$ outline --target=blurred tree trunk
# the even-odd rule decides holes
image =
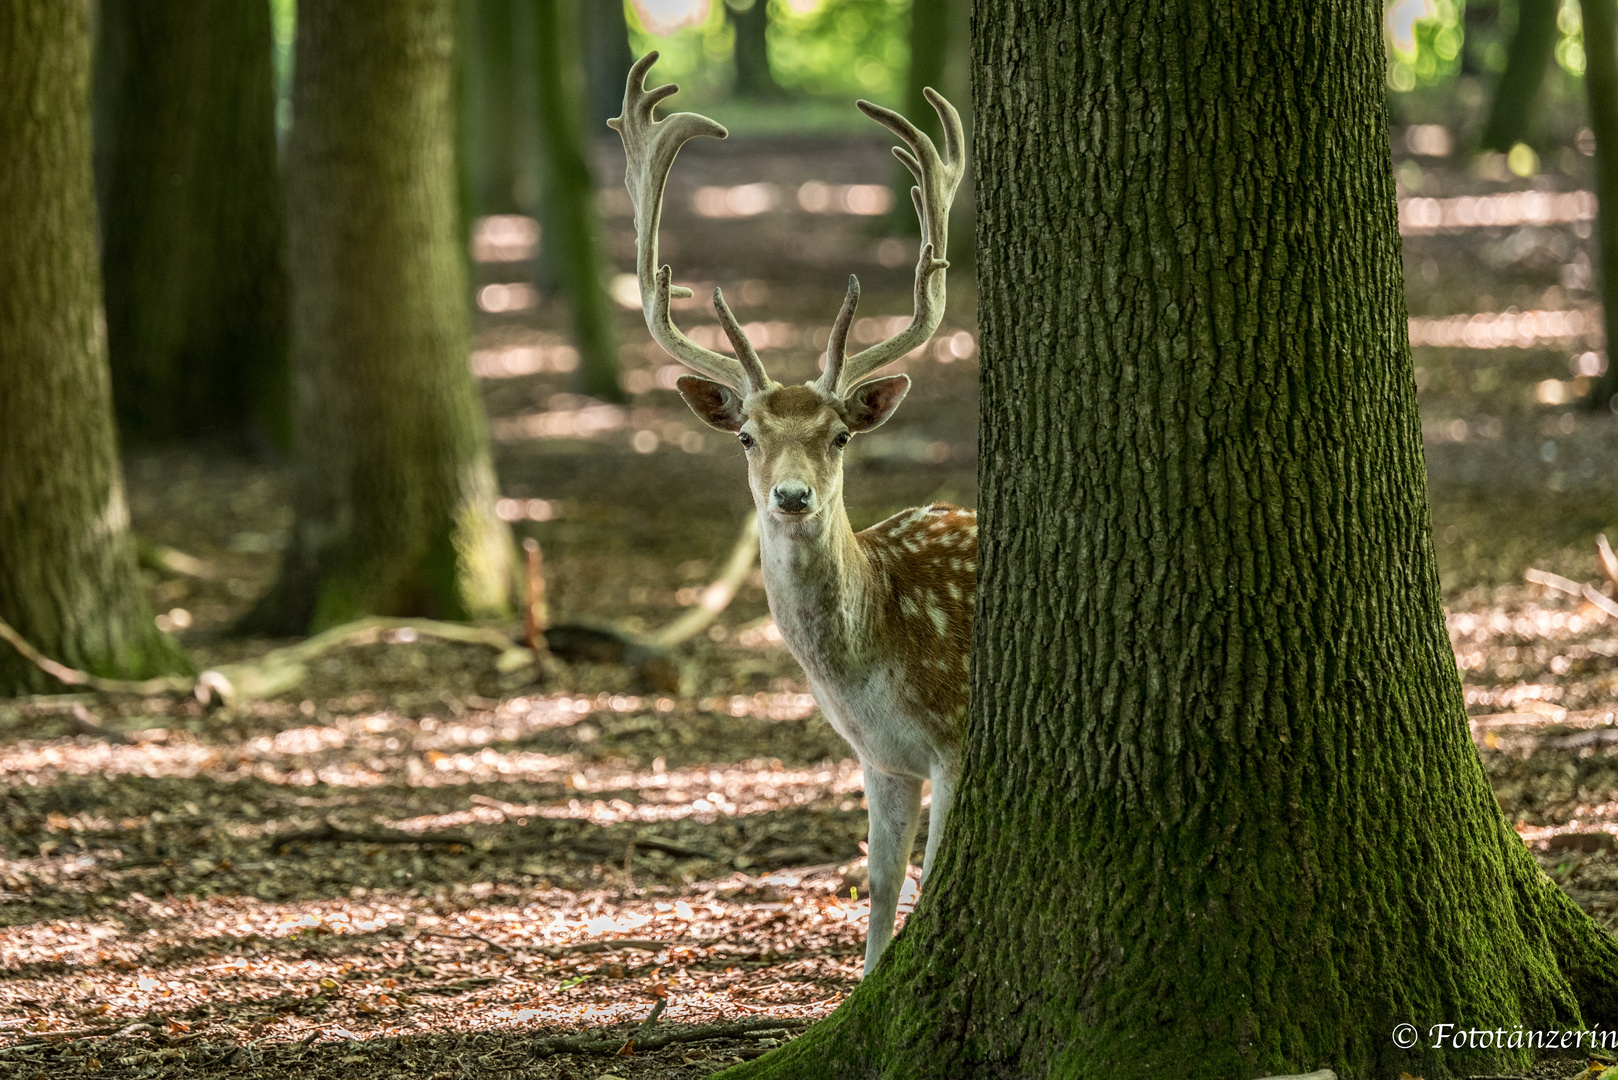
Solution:
[[[726,7],[735,33],[734,52],[735,75],[734,92],[738,97],[753,99],[773,99],[783,96],[783,91],[773,76],[768,57],[769,0],[744,0],[746,6],[732,0],[726,0]]]
[[[970,147],[972,140],[972,113],[969,81],[971,0],[911,0],[910,57],[903,114],[941,146],[942,131],[936,114],[922,92],[928,86],[944,94],[959,111]],[[920,236],[920,229],[909,192],[915,181],[907,169],[895,162],[893,187],[894,201],[883,228],[892,235]],[[974,187],[970,168],[951,209],[950,234],[969,238],[975,234]],[[971,268],[975,259],[974,245],[965,242],[949,255],[953,266]]]
[[[545,241],[552,246],[553,265],[564,270],[563,287],[572,300],[574,340],[580,354],[584,393],[616,403],[628,400],[619,384],[618,358],[600,240],[600,216],[595,199],[595,189],[581,128],[583,71],[579,48],[579,0],[535,0],[539,121],[548,171],[545,198],[547,205]]]
[[[56,0],[13,0],[0,11],[0,236],[0,466],[0,615],[43,653],[64,663],[105,676],[141,678],[189,670],[184,655],[156,627],[139,582],[118,458],[102,323],[91,168],[90,49],[87,5]],[[0,697],[60,687],[0,644]]]
[[[519,134],[518,95],[516,80],[516,23],[513,0],[460,0],[463,43],[457,55],[464,80],[462,123],[472,195],[471,206],[474,215],[522,213],[530,209],[518,198],[518,179],[523,142]]]
[[[270,15],[267,0],[102,0],[98,8],[96,77],[97,147],[108,341],[117,414],[126,436],[159,440],[209,433],[250,434],[289,446],[288,301],[284,264],[283,198],[277,157]]]
[[[973,56],[981,190],[981,564],[963,778],[931,877],[910,922],[874,971],[828,1020],[726,1078],[859,1076],[1232,1078],[1334,1069],[1342,1077],[1508,1074],[1528,1063],[1522,1050],[1434,1048],[1432,1027],[1576,1029],[1618,1023],[1618,943],[1548,879],[1501,815],[1470,737],[1435,568],[1386,123],[1382,5],[1361,0],[1206,0],[1163,8],[1123,0],[1007,0],[977,7]],[[1401,1051],[1398,1024],[1412,1024],[1417,1046]]]
[[[295,118],[288,155],[297,439],[296,516],[292,543],[275,586],[246,623],[252,629],[287,634],[318,630],[368,613],[459,618],[500,615],[509,611],[513,548],[507,528],[494,515],[495,486],[482,413],[469,373],[465,273],[456,238],[453,84],[454,0],[302,0],[299,11],[294,87]]]
[[[1602,300],[1607,359],[1606,372],[1598,379],[1586,404],[1594,410],[1618,409],[1618,324],[1618,19],[1615,14],[1615,0],[1584,0],[1581,7],[1586,58],[1585,78],[1590,125],[1595,138],[1595,165],[1598,212],[1596,225],[1598,289]]]
[[[1479,144],[1484,148],[1506,153],[1517,143],[1526,139],[1532,114],[1540,93],[1558,36],[1557,16],[1561,0],[1517,0],[1516,11],[1517,22],[1507,52],[1507,66],[1497,79],[1490,110]]]
[[[585,5],[589,122],[586,127],[587,142],[606,131],[606,121],[620,114],[628,73],[633,61],[623,0],[588,0]]]

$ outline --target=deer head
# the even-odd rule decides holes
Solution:
[[[717,287],[712,298],[717,317],[736,354],[734,358],[699,347],[672,325],[670,298],[692,296],[692,291],[672,285],[672,268],[658,265],[658,233],[665,183],[682,143],[696,136],[728,137],[725,127],[694,113],[675,113],[658,122],[652,115],[654,107],[679,89],[670,83],[647,91],[644,78],[659,56],[655,51],[638,60],[629,74],[622,115],[608,122],[623,138],[627,160],[626,183],[635,206],[638,276],[644,316],[653,338],[675,359],[702,374],[680,377],[677,391],[705,424],[737,435],[747,455],[750,485],[760,514],[779,523],[813,527],[828,506],[841,506],[842,450],[854,435],[877,428],[890,417],[911,385],[906,374],[860,381],[927,341],[937,329],[944,310],[948,212],[964,170],[962,125],[954,107],[929,87],[924,93],[942,121],[946,151],[941,157],[930,138],[899,114],[862,100],[856,106],[907,144],[892,151],[917,179],[911,193],[921,223],[922,241],[915,274],[913,319],[903,331],[850,357],[845,350],[859,296],[859,283],[853,275],[829,340],[822,375],[800,386],[783,386],[771,380]]]

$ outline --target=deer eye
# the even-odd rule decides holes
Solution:
[[[840,449],[846,446],[850,440],[851,436],[850,432],[841,432],[833,439],[833,444],[836,448]]]
[[[754,438],[749,434],[745,432],[739,432],[738,438],[744,449],[751,449],[755,444]]]

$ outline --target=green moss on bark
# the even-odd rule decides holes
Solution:
[[[451,619],[501,615],[508,612],[513,551],[507,528],[494,515],[495,485],[482,412],[469,375],[465,264],[458,246],[453,120],[453,0],[310,0],[300,5],[294,92],[295,123],[288,151],[298,469],[293,541],[276,585],[248,622],[256,628],[289,633],[312,632],[364,614],[419,615]]]
[[[1499,1073],[1524,1062],[1521,1050],[1431,1048],[1432,1024],[1501,1029],[1613,1024],[1618,947],[1547,880],[1499,813],[1469,735],[1434,566],[1386,130],[1378,4],[1203,1],[1152,9],[1123,0],[1012,0],[976,10],[974,64],[982,369],[980,578],[965,775],[934,871],[911,922],[870,978],[823,1025],[726,1077],[1234,1077],[1335,1070],[1343,1078]],[[1415,1024],[1422,1043],[1402,1051],[1391,1038],[1397,1024]]]
[[[19,0],[0,10],[0,246],[0,615],[47,656],[100,675],[137,678],[190,671],[189,663],[173,641],[157,631],[139,582],[114,432],[96,252],[89,113],[89,47],[86,5],[45,0]],[[0,644],[0,695],[60,688],[6,647]]]

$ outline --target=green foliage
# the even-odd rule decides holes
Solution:
[[[1561,68],[1570,75],[1577,77],[1583,75],[1585,68],[1585,54],[1581,11],[1576,0],[1563,0],[1558,14],[1557,23],[1559,35],[1554,55]]]
[[[894,102],[902,91],[909,60],[908,36],[910,0],[751,0],[770,5],[769,55],[772,73],[780,86],[804,95],[835,98],[867,97]],[[680,83],[692,102],[710,102],[725,95],[733,80],[734,31],[725,12],[726,0],[625,0],[631,39],[636,56],[655,48],[662,53],[655,78]]]
[[[1386,9],[1386,27],[1388,47],[1388,85],[1392,90],[1401,92],[1449,80],[1459,72],[1461,51],[1464,43],[1463,0],[1394,0]]]

